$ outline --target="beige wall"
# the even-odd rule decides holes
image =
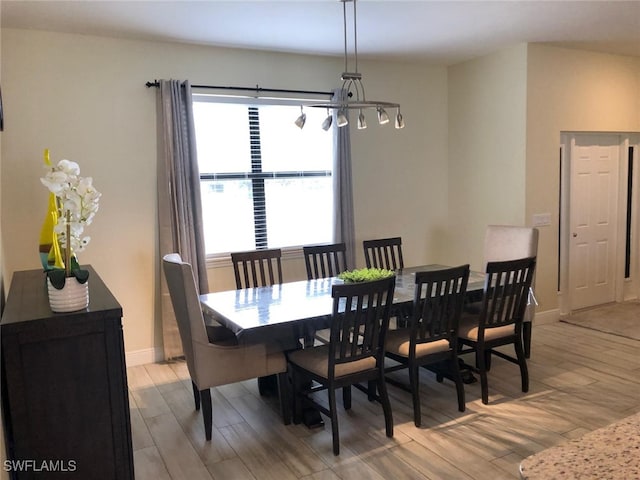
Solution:
[[[558,145],[561,130],[640,131],[640,59],[535,45],[518,45],[450,68],[379,62],[360,62],[369,98],[400,102],[408,126],[402,131],[380,127],[372,120],[367,131],[352,130],[353,163],[358,267],[362,265],[361,241],[366,238],[402,235],[408,264],[429,262],[466,263],[481,269],[483,228],[490,223],[530,224],[532,213],[553,213],[552,226],[541,228],[537,287],[541,303],[540,312],[556,309]],[[2,84],[7,124],[1,143],[1,246],[12,255],[1,257],[6,280],[16,270],[38,268],[37,240],[46,205],[46,190],[40,185],[42,149],[49,147],[55,160],[65,157],[79,162],[84,175],[91,175],[103,196],[100,213],[88,231],[93,241],[80,260],[94,265],[124,307],[125,347],[129,358],[151,361],[161,342],[155,295],[158,278],[155,196],[155,91],[144,88],[144,82],[157,78],[189,78],[192,82],[302,89],[328,90],[336,86],[343,65],[340,58],[302,56],[19,30],[2,30]],[[229,268],[209,269],[212,291],[234,286]],[[303,278],[304,272],[300,257],[285,260],[286,279]]]
[[[482,270],[484,232],[488,224],[525,225],[525,200],[526,88],[527,60],[526,45],[522,44],[450,67],[448,87],[449,109],[448,135],[449,141],[449,224],[445,235],[448,263],[471,262],[472,269]]]
[[[553,47],[539,44],[515,46],[483,57],[449,67],[449,215],[451,222],[447,232],[447,263],[454,263],[470,259],[473,268],[481,268],[482,238],[486,225],[494,223],[531,225],[535,213],[551,213],[551,225],[540,227],[536,290],[540,305],[537,312],[558,318],[557,278],[558,264],[559,156],[560,132],[568,131],[640,132],[640,59]]]
[[[537,271],[537,288],[539,296],[543,301],[543,310],[554,310],[558,309],[557,284],[558,255],[559,169],[559,156],[560,134],[564,131],[621,132],[640,132],[640,58],[619,56],[532,44],[528,48],[527,105],[526,189],[527,195],[525,215],[528,220],[536,212],[552,212],[552,225],[540,228],[539,261]]]
[[[99,214],[87,231],[93,240],[79,260],[94,265],[123,306],[125,343],[128,359],[152,361],[151,352],[161,345],[155,295],[159,272],[156,225],[156,137],[155,90],[146,89],[144,82],[158,78],[190,79],[194,83],[229,85],[259,85],[265,87],[322,90],[330,90],[338,85],[343,66],[341,58],[315,57],[106,38],[4,28],[2,35],[2,86],[10,127],[4,133],[2,175],[2,228],[7,256],[5,266],[9,276],[16,270],[39,268],[37,248],[40,226],[45,214],[47,193],[38,180],[42,173],[42,150],[50,147],[53,161],[64,157],[79,162],[83,174],[93,176],[96,187],[103,193]],[[369,129],[352,133],[357,241],[372,235],[402,235],[406,240],[406,255],[410,262],[437,261],[436,233],[445,228],[446,188],[446,68],[361,61],[368,97],[402,103],[407,126],[402,132],[370,122]],[[212,290],[229,287],[234,283],[228,268],[216,268],[209,271]],[[304,275],[300,258],[284,262],[287,279]]]

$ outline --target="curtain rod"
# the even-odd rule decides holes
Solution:
[[[321,95],[332,96],[334,92],[301,90],[282,89],[262,88],[257,85],[254,87],[221,86],[207,85],[191,85],[192,88],[212,89],[225,90],[241,91],[261,93],[288,93],[312,95]],[[158,88],[160,84],[156,79],[152,82],[149,81],[145,84],[147,88],[153,87]]]

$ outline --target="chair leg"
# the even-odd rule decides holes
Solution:
[[[458,408],[460,412],[464,412],[466,408],[465,395],[464,384],[463,382],[458,359],[454,357],[450,362],[452,374],[456,387],[458,402]]]
[[[528,321],[523,323],[523,338],[524,350],[525,358],[530,358],[531,348],[532,324],[532,322]]]
[[[351,409],[352,403],[351,387],[352,386],[348,385],[342,388],[343,402],[344,409],[347,410]]]
[[[414,423],[416,427],[421,427],[421,410],[419,388],[419,367],[413,364],[409,366],[409,379],[412,396],[414,415]]]
[[[194,382],[192,380],[192,385],[194,397],[195,406],[195,410],[198,411],[200,410],[200,404],[201,406],[200,399],[200,392],[198,388]]]
[[[376,400],[376,382],[372,380],[368,382],[368,393],[367,397],[370,402]]]
[[[525,355],[522,344],[520,339],[516,339],[515,345],[515,349],[518,362],[520,368],[522,392],[528,392],[529,388],[528,368],[527,367]]]
[[[300,394],[301,388],[300,376],[294,367],[291,370],[291,382],[292,388],[291,397],[293,409],[293,420],[294,424],[299,424],[302,420],[302,410]]]
[[[483,404],[488,404],[488,385],[487,372],[485,362],[486,356],[485,352],[481,350],[476,350],[476,363],[481,379],[481,396]]]
[[[490,371],[491,367],[491,359],[492,361],[491,355],[491,351],[492,350],[488,349],[486,350],[485,351],[485,367],[487,372]]]
[[[278,374],[278,387],[280,406],[284,424],[288,426],[291,422],[291,402],[288,383],[289,383],[287,372],[283,372]]]
[[[212,407],[210,389],[205,389],[200,391],[200,395],[202,404],[202,410],[204,422],[206,440],[210,441],[212,437]]]
[[[393,437],[393,420],[392,411],[390,403],[384,375],[384,369],[381,369],[377,383],[379,392],[379,398],[382,405],[385,419],[386,436],[390,438]]]
[[[338,456],[340,452],[339,439],[339,433],[337,411],[336,404],[336,400],[335,389],[330,385],[327,390],[328,394],[329,407],[331,418],[332,431],[333,451],[334,455]]]

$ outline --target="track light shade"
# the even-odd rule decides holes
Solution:
[[[325,119],[322,123],[322,129],[326,131],[328,131],[331,127],[333,119],[333,117],[330,111]]]
[[[342,127],[348,125],[348,119],[344,110],[340,110],[337,115],[337,123],[338,127]]]
[[[367,127],[366,119],[361,109],[359,112],[357,126],[358,129],[366,129]]]
[[[299,117],[294,121],[295,125],[301,129],[304,127],[306,120],[306,115],[303,111],[301,106],[301,113]]]
[[[405,127],[405,125],[402,114],[399,111],[396,116],[395,123],[395,128],[397,129],[401,129]]]
[[[378,107],[377,109],[378,121],[380,125],[388,124],[390,120],[388,115],[386,111],[383,107]]]

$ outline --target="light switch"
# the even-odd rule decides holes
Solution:
[[[540,226],[547,226],[551,224],[551,214],[549,213],[541,213],[537,214],[533,214],[532,221],[533,226],[537,227]]]

